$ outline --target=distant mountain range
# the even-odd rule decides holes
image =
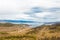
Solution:
[[[13,22],[22,23],[26,22],[24,23],[34,23],[36,21],[32,21],[22,20],[0,20],[0,22]]]
[[[60,22],[39,22],[26,20],[0,20],[0,23],[15,23],[13,24],[17,23],[20,24],[18,23],[22,24],[26,24],[24,23],[28,24],[33,25],[35,24],[35,26],[39,25],[37,26],[45,24],[43,25],[51,25],[55,23],[60,23]],[[30,24],[30,23],[31,23],[32,24]]]

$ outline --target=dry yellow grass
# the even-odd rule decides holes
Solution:
[[[52,25],[43,25],[43,26],[40,26],[35,28],[31,28],[24,25],[23,27],[22,25],[20,26],[20,25],[16,25],[11,27],[0,27],[0,40],[60,40],[60,26],[56,26],[54,25],[52,26]],[[25,27],[24,27],[25,26]]]

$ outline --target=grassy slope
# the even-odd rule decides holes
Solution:
[[[43,25],[35,28],[23,27],[23,25],[17,26],[15,25],[14,27],[2,27],[2,29],[0,29],[0,40],[60,40],[60,25],[59,26],[58,25],[57,26],[56,25]],[[21,28],[22,26],[23,28]],[[1,30],[3,30],[2,32]],[[16,29],[16,28],[18,28]],[[23,29],[21,30],[21,29]],[[5,30],[7,30],[5,31]],[[5,30],[4,29],[5,29]],[[10,30],[10,31],[9,30]]]

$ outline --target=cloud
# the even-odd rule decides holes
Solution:
[[[50,21],[51,23],[51,21],[55,21],[60,20],[60,11],[56,11],[55,13],[55,10],[57,10],[52,8],[57,7],[57,8],[60,7],[60,5],[58,4],[60,4],[59,0],[0,0],[0,20],[30,20],[39,22],[43,22],[47,21],[45,22]],[[53,11],[49,9],[50,8],[52,9],[54,10]],[[59,12],[59,14],[56,13]],[[49,11],[49,12],[48,13],[48,11]],[[52,20],[52,19],[53,19],[54,20]]]
[[[41,12],[34,12],[32,9],[32,13],[30,9],[30,13],[28,10],[27,15],[28,13],[31,17],[35,18],[36,21],[40,22],[55,22],[59,20],[60,20],[60,9],[57,7],[54,8],[55,7],[50,8],[46,9],[48,10],[45,9]],[[34,8],[35,8],[35,7],[34,6]],[[57,10],[57,8],[58,8],[58,9]],[[50,10],[51,9],[53,10]],[[40,11],[41,11],[41,10],[40,9]],[[36,20],[36,19],[37,19],[38,20]]]
[[[50,8],[49,11],[55,13],[60,13],[60,7],[52,7],[54,8]]]
[[[36,13],[35,16],[39,18],[40,17],[41,18],[42,16],[42,18],[48,15],[51,15],[51,13],[47,12],[44,12],[40,13]]]

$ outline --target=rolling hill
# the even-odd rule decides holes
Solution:
[[[44,25],[46,24],[39,26],[38,26],[34,28],[30,28],[29,25],[23,24],[16,25],[16,24],[10,27],[0,27],[0,39],[3,40],[60,40],[60,22],[57,22],[51,25]],[[17,29],[16,30],[16,28],[17,28]],[[13,29],[15,30],[12,30]],[[4,31],[1,31],[2,30]]]

